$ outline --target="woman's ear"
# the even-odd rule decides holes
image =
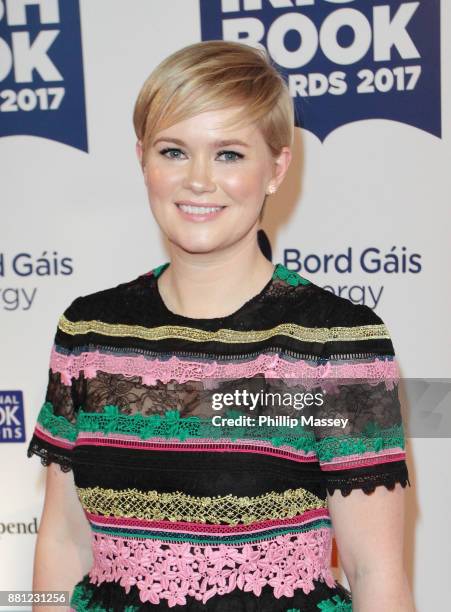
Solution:
[[[142,142],[139,140],[137,140],[136,143],[136,155],[141,166],[142,166],[143,151]]]
[[[136,143],[136,154],[139,162],[142,168],[143,168],[143,149],[141,140],[138,140]]]
[[[287,172],[292,159],[292,152],[290,147],[285,146],[276,160],[275,164],[276,168],[275,175],[275,185],[276,189],[280,186]]]
[[[142,143],[139,139],[136,143],[136,154],[142,170],[143,171],[144,181],[147,186],[147,179],[145,169],[145,167],[143,163],[143,150]]]

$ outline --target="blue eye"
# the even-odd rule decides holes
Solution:
[[[224,155],[231,155],[236,156],[235,158],[231,159],[230,158],[225,160],[227,162],[233,162],[237,161],[237,158],[241,159],[245,156],[242,154],[234,151],[228,150],[224,150],[226,151],[221,151],[217,154],[221,156]]]
[[[175,152],[181,152],[181,150],[177,148],[166,148],[164,149],[159,152],[164,156],[168,157],[170,159],[179,159],[179,157],[178,156],[174,157],[170,156],[166,156],[166,153]]]

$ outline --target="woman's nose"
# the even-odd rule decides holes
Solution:
[[[187,167],[186,184],[185,186],[196,191],[210,191],[215,189],[215,182],[213,176],[213,171],[208,160],[201,158],[192,159]]]

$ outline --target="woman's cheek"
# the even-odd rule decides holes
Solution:
[[[162,168],[157,167],[153,167],[148,173],[148,187],[149,191],[155,194],[163,193],[162,194],[167,192],[174,180],[173,175],[166,170]]]
[[[244,201],[251,197],[255,198],[256,191],[260,189],[261,178],[257,172],[243,168],[240,172],[236,171],[232,176],[225,177],[225,183],[229,191],[234,193],[242,201]]]

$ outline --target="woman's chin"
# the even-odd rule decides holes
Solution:
[[[182,250],[188,253],[195,254],[208,253],[212,253],[221,250],[222,246],[218,243],[214,242],[207,242],[191,241],[193,242],[181,241],[177,242],[173,242]]]
[[[196,231],[190,231],[191,228],[182,227],[184,228],[176,227],[178,228],[172,228],[172,231],[164,232],[172,244],[185,251],[191,253],[209,253],[222,248],[224,244],[224,236],[218,235],[218,232],[209,232],[201,231],[195,227]]]

